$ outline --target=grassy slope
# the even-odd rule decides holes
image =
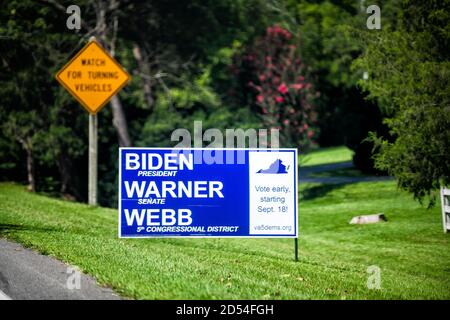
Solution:
[[[431,298],[450,299],[450,237],[442,233],[439,208],[426,210],[403,193],[396,191],[394,182],[352,184],[342,187],[302,185],[303,198],[300,202],[300,263],[293,262],[293,239],[130,239],[118,240],[117,235],[117,210],[101,208],[90,208],[86,205],[61,201],[26,192],[22,186],[0,183],[0,235],[20,242],[70,263],[95,276],[101,284],[109,285],[125,296],[154,299],[236,299],[282,299],[323,298],[340,299]],[[350,226],[348,222],[352,215],[385,212],[390,222],[376,225]],[[367,290],[367,268],[371,265],[378,265],[382,271],[382,290]]]
[[[337,147],[322,148],[311,152],[305,155],[301,155],[299,158],[299,164],[302,166],[310,166],[326,164],[335,163],[341,162],[352,161],[353,154],[354,152],[348,148],[344,146],[339,146]]]

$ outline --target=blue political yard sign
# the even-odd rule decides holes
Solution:
[[[119,163],[119,237],[283,237],[298,238],[297,211],[297,149],[222,149],[120,148]]]

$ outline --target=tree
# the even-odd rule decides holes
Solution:
[[[0,30],[1,39],[0,54],[3,71],[0,77],[0,111],[2,133],[10,142],[19,144],[26,153],[25,159],[29,189],[33,191],[45,181],[54,180],[60,181],[60,192],[66,194],[75,194],[77,199],[83,199],[76,186],[71,183],[75,175],[69,170],[83,151],[81,141],[82,133],[77,135],[81,111],[74,102],[60,97],[59,90],[54,78],[58,64],[67,56],[59,51],[75,46],[77,40],[71,35],[61,35],[58,28],[66,27],[64,17],[54,15],[48,8],[38,5],[33,1],[11,1],[0,9],[0,19],[7,22]],[[43,178],[40,182],[37,177],[44,172]],[[61,141],[70,142],[70,148]],[[17,158],[22,161],[20,153]],[[59,43],[52,47],[51,43]]]
[[[302,149],[307,149],[315,134],[314,127],[316,116],[313,103],[317,95],[312,88],[312,84],[305,79],[305,67],[300,57],[299,52],[292,34],[286,29],[276,25],[267,28],[265,35],[259,38],[241,54],[235,56],[235,61],[231,68],[237,79],[237,83],[243,87],[235,89],[249,92],[248,96],[250,105],[255,109],[261,117],[265,127],[280,129],[284,144],[295,146],[301,145]]]
[[[99,152],[100,200],[102,205],[115,206],[118,145],[129,145],[133,141],[156,145],[169,145],[171,131],[176,127],[191,124],[194,119],[211,119],[211,126],[231,124],[230,115],[239,119],[241,112],[230,112],[220,102],[220,98],[211,86],[212,65],[218,51],[229,46],[236,39],[245,40],[261,27],[261,21],[266,18],[264,0],[187,0],[151,1],[111,0],[80,0],[75,3],[81,7],[81,30],[68,30],[66,26],[67,15],[66,8],[74,2],[67,0],[0,0],[0,64],[1,68],[0,77],[0,161],[1,179],[26,180],[27,149],[31,150],[36,188],[43,191],[66,195],[81,200],[86,199],[87,119],[85,111],[54,79],[56,72],[93,36],[131,72],[133,79],[112,102],[111,108],[104,108],[99,116]],[[30,138],[25,146],[18,141],[18,135]]]
[[[19,112],[13,112],[9,114],[7,120],[3,123],[2,128],[5,135],[13,140],[17,141],[26,153],[26,164],[27,172],[28,190],[32,192],[36,192],[36,181],[35,158],[35,153],[37,146],[37,136],[39,132],[39,124],[40,120],[35,110],[27,113]]]
[[[393,22],[383,25],[382,31],[374,33],[366,32],[361,38],[366,41],[367,49],[354,66],[368,70],[369,79],[360,83],[370,93],[370,97],[377,100],[385,116],[385,121],[395,141],[389,141],[372,133],[371,139],[376,145],[374,158],[376,167],[387,171],[398,179],[398,184],[401,188],[410,191],[420,202],[427,196],[430,206],[434,204],[436,189],[450,183],[450,162],[448,158],[450,151],[450,91],[447,86],[450,81],[450,64],[448,57],[450,39],[449,35],[450,1],[429,1],[407,0],[396,10],[400,13]]]

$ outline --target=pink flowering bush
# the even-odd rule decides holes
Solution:
[[[284,144],[304,149],[310,146],[317,134],[314,126],[317,115],[314,109],[314,99],[318,98],[318,93],[313,90],[312,84],[305,79],[305,67],[301,61],[298,48],[294,43],[295,38],[288,30],[276,25],[266,29],[266,34],[262,37],[257,39],[252,46],[246,49],[244,53],[236,57],[232,69],[234,75],[240,79],[241,89],[247,92],[246,96],[250,101],[250,105],[260,114],[266,128],[279,128]]]

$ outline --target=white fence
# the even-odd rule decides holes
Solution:
[[[450,232],[450,189],[443,187],[441,189],[441,200],[442,214],[444,233]]]

